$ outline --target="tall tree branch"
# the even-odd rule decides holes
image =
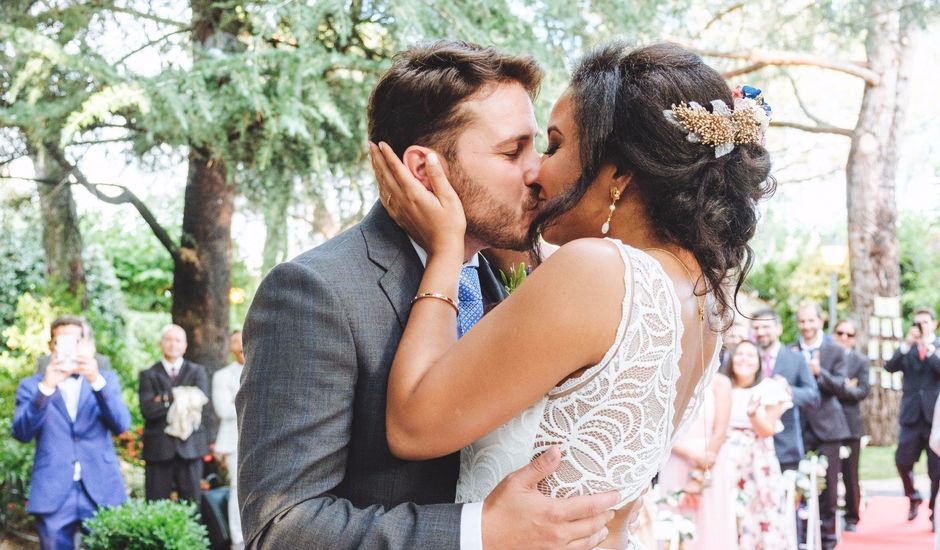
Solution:
[[[161,42],[175,35],[191,31],[190,27],[184,27],[165,34],[155,39],[151,40],[139,47],[126,54],[116,61],[113,65],[120,65],[129,58],[136,54]]]
[[[785,121],[771,121],[770,125],[774,127],[782,127],[796,129],[812,133],[832,134],[845,136],[850,138],[854,136],[854,130],[831,126],[821,125],[815,125],[817,126]]]
[[[785,76],[789,81],[798,104],[804,114],[818,126],[825,127],[834,127],[834,125],[828,123],[811,113],[800,95],[798,87],[793,77],[787,71],[783,71]]]
[[[133,17],[152,21],[166,25],[182,28],[188,28],[189,27],[188,23],[174,20],[158,16],[151,13],[143,12],[129,8],[115,5],[113,3],[102,7],[104,9],[116,13],[121,13],[133,16]]]
[[[758,49],[750,50],[726,51],[702,49],[681,40],[672,40],[702,56],[746,61],[750,64],[744,68],[728,71],[736,75],[762,68],[756,65],[769,66],[810,66],[833,70],[860,78],[872,85],[878,85],[881,79],[880,75],[867,67],[864,63],[827,58],[807,53],[778,50],[762,50]]]
[[[154,234],[176,262],[180,261],[180,253],[179,246],[172,239],[153,214],[149,207],[127,187],[119,184],[91,183],[78,168],[72,164],[58,151],[52,151],[53,157],[73,179],[100,200],[107,203],[116,205],[131,204],[138,212],[150,228]],[[120,189],[120,193],[112,196],[105,193],[100,189],[104,187],[110,187]]]
[[[721,73],[723,78],[728,79],[748,74],[769,66],[763,62],[759,62],[757,63],[753,63],[740,68],[727,71]]]

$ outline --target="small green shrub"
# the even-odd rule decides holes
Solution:
[[[197,508],[194,503],[164,500],[149,502],[133,499],[121,506],[102,509],[96,515],[84,523],[90,534],[82,539],[86,550],[204,550],[210,546],[206,527],[198,522]]]

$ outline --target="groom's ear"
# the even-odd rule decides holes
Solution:
[[[405,150],[402,161],[411,173],[413,177],[423,185],[426,189],[431,190],[430,179],[427,174],[427,154],[434,152],[432,149],[422,146],[412,145]]]

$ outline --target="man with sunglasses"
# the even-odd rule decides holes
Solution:
[[[859,481],[859,466],[860,440],[863,433],[863,426],[860,407],[860,402],[869,396],[870,391],[869,376],[869,361],[867,357],[856,350],[857,323],[851,319],[843,319],[836,323],[832,334],[833,340],[845,350],[845,361],[846,370],[844,382],[837,394],[849,427],[850,437],[844,440],[842,445],[850,449],[850,455],[842,461],[842,474],[845,487],[845,531],[855,532],[859,517],[860,490]]]

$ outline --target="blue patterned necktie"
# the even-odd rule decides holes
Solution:
[[[458,338],[464,335],[475,324],[482,318],[483,312],[483,300],[477,268],[473,266],[464,266],[461,272],[458,291],[459,308],[458,321]]]

